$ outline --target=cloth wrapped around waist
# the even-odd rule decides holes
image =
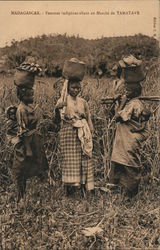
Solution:
[[[65,119],[63,120],[63,124],[67,123],[72,124],[72,126],[78,129],[78,137],[81,142],[81,146],[83,153],[91,158],[92,156],[93,143],[92,142],[92,136],[90,130],[90,129],[86,120],[86,119],[82,118],[84,119],[71,118],[73,119]]]

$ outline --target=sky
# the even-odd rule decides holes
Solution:
[[[92,39],[103,37],[134,35],[140,33],[151,36],[153,36],[158,39],[159,37],[159,19],[158,15],[159,9],[159,0],[112,0],[100,1],[95,1],[0,1],[0,47],[7,45],[14,39],[19,41],[31,37],[44,34],[62,34],[66,33],[69,35],[78,35],[81,37]],[[31,11],[30,15],[25,13]]]

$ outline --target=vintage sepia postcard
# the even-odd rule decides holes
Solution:
[[[19,249],[24,250],[88,250],[113,250],[160,249],[159,218],[160,181],[159,176],[160,148],[159,133],[160,111],[159,60],[160,19],[159,12],[159,0],[128,0],[38,1],[0,1],[0,163],[0,249],[5,250]]]

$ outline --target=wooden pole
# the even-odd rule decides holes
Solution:
[[[160,96],[140,96],[136,98],[140,99],[138,100],[149,101],[153,101],[160,102]],[[113,97],[105,97],[107,98],[102,98],[101,100],[101,104],[113,104],[113,102],[114,102],[117,100]]]

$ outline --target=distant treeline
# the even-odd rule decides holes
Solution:
[[[10,70],[14,69],[21,63],[29,56],[33,56],[43,69],[44,72],[49,76],[60,76],[62,72],[63,64],[66,59],[70,59],[71,57],[75,57],[82,60],[86,63],[86,70],[89,75],[96,74],[100,75],[105,74],[109,76],[112,68],[117,61],[121,59],[122,55],[133,54],[137,57],[145,60],[145,62],[149,62],[153,58],[158,58],[159,47],[156,39],[140,34],[134,36],[116,37],[103,37],[100,39],[94,39],[90,40],[82,38],[78,36],[67,36],[67,34],[61,35],[45,35],[34,37],[33,39],[32,37],[21,41],[12,40],[11,46],[6,46],[0,49],[0,57],[5,56],[6,60],[6,70]]]

